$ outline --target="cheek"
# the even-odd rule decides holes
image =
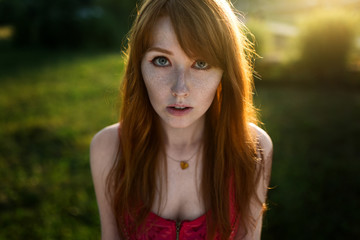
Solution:
[[[143,62],[141,68],[141,70],[144,82],[148,91],[149,94],[149,96],[152,91],[154,87],[157,78],[152,70],[149,65]]]
[[[142,76],[146,86],[148,87],[153,81],[152,81],[154,78],[153,73],[147,64],[143,62],[141,66],[141,70]]]
[[[207,74],[199,79],[198,78],[197,84],[198,92],[202,95],[203,99],[207,101],[212,100],[220,83],[222,75],[221,73],[213,73],[209,72],[212,74]]]
[[[166,86],[164,83],[164,76],[159,75],[159,74],[150,67],[148,66],[142,66],[141,71],[142,69],[142,74],[145,85],[151,102],[154,103],[159,101],[166,97]]]

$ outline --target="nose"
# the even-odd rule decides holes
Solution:
[[[171,88],[171,94],[175,97],[187,97],[189,94],[189,89],[187,85],[186,72],[185,70],[178,70],[176,75],[175,77],[175,81],[172,87]]]

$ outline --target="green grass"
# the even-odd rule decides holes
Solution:
[[[270,208],[264,226],[264,239],[354,239],[359,236],[360,231],[354,222],[359,222],[358,202],[360,181],[358,174],[360,167],[360,159],[358,155],[360,130],[360,93],[349,89],[336,89],[323,86],[299,88],[289,87],[271,87],[259,88],[257,102],[262,109],[263,120],[266,124],[265,126],[273,140],[274,146],[274,156],[271,186],[275,189],[269,191],[269,204]]]
[[[9,63],[0,72],[0,140],[0,190],[0,227],[0,239],[99,239],[100,234],[98,214],[90,173],[88,148],[92,136],[104,126],[117,121],[118,88],[122,70],[121,55],[114,53],[83,53],[31,51],[9,53],[0,61]]]
[[[122,72],[121,53],[80,52],[33,50],[4,51],[0,60],[0,194],[0,239],[100,239],[100,229],[98,212],[90,174],[88,149],[91,138],[99,129],[117,121],[118,107],[118,87]],[[353,239],[360,234],[356,224],[359,220],[358,201],[360,182],[357,173],[360,168],[357,144],[360,133],[360,94],[355,90],[285,86],[259,85],[255,97],[257,106],[261,107],[262,119],[274,143],[274,159],[271,185],[275,188],[269,192],[270,211],[266,215],[262,239],[309,239],[348,239]]]

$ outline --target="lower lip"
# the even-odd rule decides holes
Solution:
[[[177,116],[181,116],[185,115],[191,111],[194,108],[190,107],[183,109],[177,109],[172,107],[168,107],[166,108],[168,112],[172,115]]]

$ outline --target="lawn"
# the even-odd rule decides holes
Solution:
[[[274,188],[269,192],[269,202],[270,210],[265,221],[263,239],[356,239],[360,234],[360,230],[355,224],[360,221],[358,206],[360,180],[358,173],[360,166],[359,148],[360,124],[360,95],[358,90],[336,88],[327,88],[323,86],[302,88],[294,87],[276,87],[258,88],[258,94],[257,103],[261,106],[263,119],[266,128],[273,139],[274,147],[274,156],[271,186]]]
[[[2,64],[8,64],[0,72],[0,134],[1,138],[0,151],[0,212],[0,239],[99,239],[100,232],[97,207],[90,174],[88,149],[92,136],[104,126],[117,121],[118,89],[122,68],[120,53],[85,53],[30,51],[24,53],[16,52],[1,59]]]
[[[92,137],[99,129],[117,121],[118,109],[118,89],[123,69],[120,53],[29,50],[19,50],[2,52],[0,63],[0,211],[0,239],[100,239],[100,229],[98,212],[90,174],[88,147]],[[256,104],[261,110],[261,119],[274,142],[274,159],[271,185],[273,189],[269,193],[269,209],[264,222],[263,239],[353,239],[360,236],[358,202],[360,181],[358,175],[360,164],[358,138],[360,134],[360,95],[358,90],[297,85],[265,84],[257,80]]]

